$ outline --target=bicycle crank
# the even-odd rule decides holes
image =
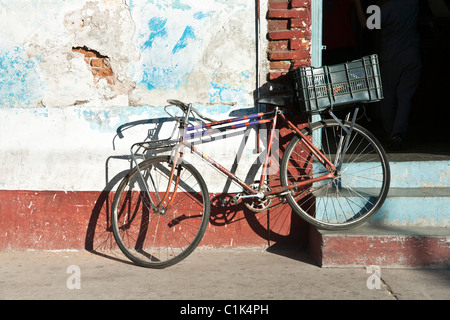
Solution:
[[[246,195],[238,194],[234,196],[230,199],[220,199],[220,203],[222,207],[226,207],[228,204],[235,205],[242,199],[253,198],[263,199],[264,197],[264,193],[260,192],[259,193],[252,195]]]
[[[262,196],[258,196],[257,198],[248,196],[245,198],[253,198],[253,200],[249,202],[245,201],[244,203],[246,207],[250,210],[254,212],[259,212],[266,211],[270,206],[272,202],[272,198],[270,197],[265,196],[263,192],[258,192],[257,196],[258,195],[262,194]],[[270,191],[270,187],[267,185],[265,185],[261,188],[265,191]],[[257,185],[256,183],[252,186],[254,189],[259,188],[259,182]]]

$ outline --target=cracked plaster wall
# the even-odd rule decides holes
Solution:
[[[147,139],[150,132],[157,134],[151,138],[165,138],[172,132],[173,122],[158,123],[158,119],[168,117],[159,106],[166,105],[166,99],[177,99],[194,103],[199,110],[212,118],[223,119],[237,113],[252,112],[256,77],[255,4],[247,0],[64,0],[41,0],[37,1],[1,0],[0,5],[0,112],[0,178],[0,190],[46,190],[83,191],[101,190],[118,173],[129,168],[130,164],[126,158],[133,143]],[[220,141],[202,146],[205,152],[220,157],[226,166],[234,161],[238,145],[243,148],[239,166],[253,164],[256,140],[253,130],[247,144],[242,144],[242,136],[238,135],[225,143]],[[196,165],[205,175],[211,192],[221,192],[227,180],[208,170],[201,160]],[[154,124],[134,127],[126,131],[124,139],[118,139],[115,130],[122,124],[148,118],[156,119]],[[240,173],[247,174],[245,167]]]
[[[167,1],[145,0],[93,0],[87,1],[73,0],[63,1],[51,0],[31,1],[5,0],[0,3],[0,26],[2,33],[0,40],[0,70],[1,74],[0,91],[1,107],[64,107],[78,105],[101,107],[163,105],[168,98],[176,98],[200,104],[252,105],[255,86],[256,43],[255,38],[255,4],[244,0],[195,0],[171,0]],[[111,78],[97,76],[83,53],[73,48],[83,48],[99,53],[112,71]]]

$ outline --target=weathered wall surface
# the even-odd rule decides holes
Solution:
[[[111,190],[116,187],[125,170],[130,168],[129,149],[133,142],[168,137],[174,124],[162,110],[168,98],[192,102],[202,113],[212,118],[221,119],[255,112],[254,91],[264,84],[269,67],[267,59],[266,21],[267,3],[260,2],[261,30],[257,35],[258,18],[256,1],[240,0],[47,0],[33,1],[5,0],[0,2],[0,163],[0,249],[40,249],[97,248],[97,243],[104,247],[113,243],[108,227]],[[268,234],[258,222],[254,233],[247,223],[241,208],[233,213],[215,215],[215,220],[223,218],[226,223],[214,224],[208,237],[211,246],[266,244]],[[238,162],[236,173],[245,178],[256,158],[256,133],[251,129],[245,140],[243,131],[225,142],[219,140],[201,145],[202,150],[218,159],[227,168]],[[204,176],[213,199],[217,194],[240,191],[201,161],[190,158]],[[121,125],[149,118],[154,120],[154,124],[133,126],[124,132],[125,139],[118,139],[115,129]],[[288,236],[289,225],[283,217],[281,228]],[[263,213],[256,221],[270,221]],[[223,236],[216,236],[216,225],[221,231]]]
[[[0,130],[0,148],[2,161],[0,188],[7,190],[101,190],[104,161],[110,156],[128,153],[131,143],[147,138],[147,128],[140,128],[142,133],[130,136],[136,140],[116,142],[116,150],[111,149],[115,130],[121,124],[141,119],[167,117],[160,107],[170,98],[193,103],[206,114],[214,118],[226,118],[234,111],[254,108],[254,91],[256,87],[257,40],[255,27],[256,15],[255,3],[244,0],[189,1],[185,0],[157,1],[114,0],[68,1],[44,0],[37,2],[7,0],[0,3],[0,26],[2,33],[0,40],[0,117],[3,124]],[[68,171],[62,163],[73,163]],[[84,172],[88,178],[83,180],[78,172]],[[216,149],[211,143],[207,148]]]
[[[257,66],[256,3],[245,0],[138,0],[69,0],[65,1],[53,0],[30,1],[6,0],[0,2],[0,135],[0,209],[2,217],[0,224],[0,249],[55,249],[97,247],[96,242],[112,242],[111,234],[107,230],[110,201],[109,190],[114,189],[125,171],[130,168],[129,149],[133,142],[168,137],[174,124],[163,111],[167,99],[177,99],[192,103],[206,115],[219,119],[254,111],[254,93],[257,81]],[[223,164],[230,168],[238,152],[241,167],[254,162],[256,140],[254,131],[246,144],[242,144],[243,134],[236,136],[226,143],[220,142],[205,144],[203,150],[223,159]],[[211,194],[230,191],[230,185],[197,160],[195,165],[205,174]],[[125,139],[118,139],[115,129],[120,125],[148,118],[154,119],[154,124],[134,126],[124,132]],[[237,169],[245,176],[247,169]],[[233,146],[241,146],[240,151]]]
[[[192,102],[216,104],[221,103],[234,104],[239,103],[252,104],[255,79],[256,44],[255,33],[255,3],[243,0],[188,1],[184,0],[160,1],[111,0],[67,1],[46,0],[35,2],[9,0],[1,2],[0,7],[2,36],[0,40],[0,69],[3,77],[0,85],[1,107],[60,107],[85,105],[91,107],[162,105],[168,96],[176,96]]]

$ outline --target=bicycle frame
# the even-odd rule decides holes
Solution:
[[[313,143],[290,121],[286,117],[282,111],[275,107],[275,110],[269,112],[252,114],[247,116],[212,122],[193,126],[189,126],[187,120],[190,109],[186,114],[184,121],[180,121],[180,128],[179,140],[172,152],[173,163],[176,164],[183,159],[184,151],[185,147],[205,161],[240,186],[248,193],[248,195],[240,196],[238,200],[243,198],[273,196],[281,195],[293,189],[309,184],[329,179],[336,177],[336,165],[329,161]],[[269,135],[267,150],[261,173],[259,186],[256,190],[208,155],[201,151],[188,140],[199,136],[204,136],[205,133],[213,133],[212,128],[226,124],[230,124],[229,126],[221,127],[220,130],[233,130],[245,127],[271,123],[270,137]],[[271,190],[264,190],[263,188],[267,175],[267,170],[278,117],[282,119],[291,130],[300,136],[304,143],[306,150],[314,154],[321,163],[331,171],[328,174],[282,187],[277,187]],[[177,166],[173,165],[170,175],[167,190],[159,205],[156,206],[157,209],[167,200],[173,180],[175,179],[175,190],[172,192],[176,192],[179,180],[180,170],[176,174]],[[169,207],[175,197],[173,197],[165,207]],[[243,123],[233,124],[234,123],[246,121]],[[270,116],[267,120],[262,118]],[[193,132],[197,130],[202,130],[199,132]]]

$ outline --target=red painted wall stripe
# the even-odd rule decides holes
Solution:
[[[102,192],[24,191],[0,191],[0,250],[24,250],[28,249],[43,250],[85,249],[97,251],[116,249],[116,247],[110,227],[110,209],[114,194],[106,191]],[[298,246],[306,246],[306,224],[293,214],[287,205],[268,212],[254,213],[241,205],[235,207],[225,208],[218,205],[218,199],[227,195],[211,195],[211,216],[209,225],[201,245],[213,247],[252,247],[278,243],[294,244]]]

